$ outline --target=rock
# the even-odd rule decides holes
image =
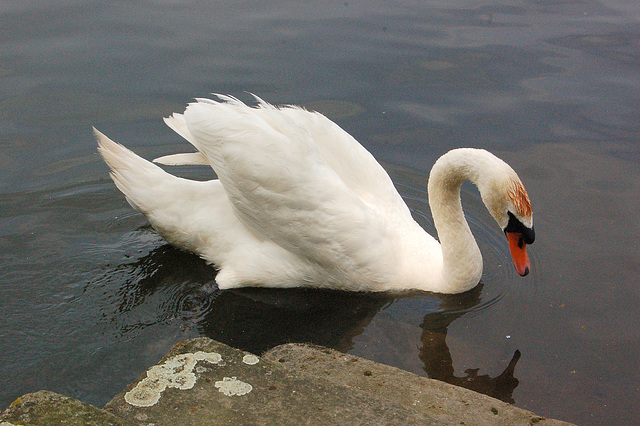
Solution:
[[[444,424],[489,425],[569,425],[569,423],[544,418],[526,410],[521,409],[491,397],[443,382],[418,376],[414,374],[368,360],[329,349],[311,345],[290,344],[277,347],[265,353],[262,357],[263,361],[279,362],[291,370],[297,370],[312,377],[316,377],[344,386],[384,398],[400,406],[410,407],[433,420]]]
[[[90,426],[129,426],[133,423],[118,418],[114,415],[90,405],[50,391],[41,390],[37,392],[24,395],[12,403],[0,417],[0,426],[23,425],[67,425]]]
[[[265,424],[345,424],[409,424],[436,425],[444,424],[411,407],[398,404],[383,397],[314,377],[276,361],[262,359],[206,338],[197,338],[178,345],[157,365],[148,370],[133,384],[106,405],[104,409],[118,416],[141,425],[151,424],[158,425]],[[181,376],[184,386],[172,384]],[[148,383],[157,379],[155,386]]]

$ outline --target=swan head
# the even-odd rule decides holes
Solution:
[[[518,176],[511,167],[496,157],[499,162],[492,167],[492,172],[490,177],[479,185],[483,200],[488,209],[507,237],[511,255],[517,272],[522,276],[528,275],[530,268],[530,263],[526,250],[526,246],[533,243],[535,239],[535,233],[533,225],[532,208],[528,194]]]

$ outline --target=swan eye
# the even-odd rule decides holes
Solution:
[[[509,219],[508,225],[504,228],[504,233],[510,232],[515,233],[519,233],[522,237],[524,243],[528,244],[532,244],[535,239],[535,232],[533,227],[529,228],[524,225],[521,221],[516,218],[514,214],[509,211],[507,212]]]

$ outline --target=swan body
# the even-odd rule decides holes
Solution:
[[[506,163],[484,150],[464,148],[450,151],[436,162],[431,172],[428,186],[429,200],[440,243],[418,225],[387,174],[368,151],[337,125],[322,115],[293,106],[275,107],[259,99],[257,107],[250,107],[232,97],[218,95],[219,101],[200,99],[188,106],[185,112],[165,119],[166,124],[193,145],[198,152],[160,157],[153,162],[167,165],[200,164],[211,166],[219,178],[202,182],[176,177],[111,140],[95,129],[99,151],[111,170],[111,177],[131,205],[146,216],[154,228],[170,243],[199,255],[219,269],[216,281],[221,289],[249,286],[282,287],[310,286],[359,291],[393,291],[414,289],[444,293],[458,293],[471,289],[479,282],[482,272],[482,257],[465,219],[460,200],[460,186],[467,178],[477,185],[490,212],[507,235],[516,267],[521,276],[529,272],[529,262],[524,248],[534,239],[531,207],[526,191],[517,175]]]

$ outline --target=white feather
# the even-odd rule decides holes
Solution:
[[[153,162],[159,164],[174,166],[185,165],[209,165],[209,161],[205,155],[199,152],[193,153],[185,153],[175,154],[159,157],[154,159]]]

